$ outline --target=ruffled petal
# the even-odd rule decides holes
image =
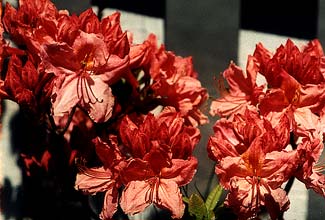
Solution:
[[[148,181],[130,181],[126,186],[122,193],[120,201],[120,205],[124,212],[127,214],[133,215],[138,213],[144,211],[144,209],[150,205],[152,201],[150,197],[150,193],[152,189],[152,188]]]
[[[99,217],[103,220],[110,220],[113,216],[116,211],[117,211],[118,201],[118,190],[115,188],[110,188],[106,193],[104,198],[103,207]]]
[[[172,180],[178,184],[178,186],[182,186],[188,184],[193,178],[197,170],[198,161],[195,157],[191,157],[187,160],[177,159],[172,159],[172,167],[170,168],[164,168],[161,173],[162,177],[168,179]]]
[[[95,194],[98,192],[103,192],[108,190],[115,186],[115,182],[112,178],[112,172],[108,169],[106,169],[102,167],[98,168],[83,168],[81,173],[78,173],[76,179],[75,184],[75,188],[89,194]]]

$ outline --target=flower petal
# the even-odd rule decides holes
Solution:
[[[103,220],[111,219],[116,211],[117,211],[118,201],[118,190],[115,188],[110,188],[105,194],[103,206],[102,210],[99,217]]]
[[[122,193],[120,201],[120,205],[123,210],[126,214],[132,214],[130,215],[136,214],[143,211],[145,208],[151,204],[151,201],[149,196],[151,189],[151,185],[146,181],[130,181],[126,186]]]
[[[85,168],[82,173],[78,173],[76,178],[75,187],[77,189],[89,194],[95,194],[98,192],[103,192],[108,190],[115,186],[115,182],[112,178],[112,173],[109,169],[105,169],[102,167],[98,168]]]
[[[198,161],[195,157],[191,157],[187,160],[177,159],[172,159],[172,167],[170,168],[165,168],[163,169],[161,174],[163,178],[169,179],[174,181],[179,185],[177,186],[182,186],[188,184],[193,178],[197,170]]]

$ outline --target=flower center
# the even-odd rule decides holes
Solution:
[[[93,69],[95,64],[93,53],[92,52],[90,53],[85,55],[84,59],[80,62],[82,66],[82,69],[85,71],[90,71],[88,72],[93,73]]]
[[[85,55],[84,59],[80,62],[82,67],[81,70],[79,77],[78,75],[77,88],[77,94],[78,98],[83,100],[82,101],[86,104],[94,104],[98,102],[100,103],[103,102],[103,99],[98,98],[94,92],[92,88],[92,85],[93,87],[95,83],[94,81],[91,77],[91,75],[94,75],[94,67],[95,63],[93,55],[93,53],[90,53]]]

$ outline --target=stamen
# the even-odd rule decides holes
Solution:
[[[92,80],[89,75],[95,75],[94,71],[95,61],[93,57],[93,52],[90,52],[84,56],[84,58],[80,63],[82,68],[79,78],[78,76],[77,87],[77,94],[78,98],[83,100],[84,103],[89,104],[102,103],[104,100],[101,98],[96,97],[96,95],[90,85],[89,80]],[[110,56],[110,55],[104,59],[107,63]]]
[[[88,72],[85,71],[87,70],[83,70],[83,71],[78,78],[77,85],[77,95],[79,99],[83,99],[84,102],[88,104],[94,104],[97,102],[102,103],[104,100],[97,97],[96,96],[96,95],[89,84],[88,80],[91,80]]]

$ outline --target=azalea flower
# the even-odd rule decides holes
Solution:
[[[150,75],[154,81],[152,87],[153,90],[156,96],[160,97],[161,104],[173,106],[181,112],[182,116],[186,118],[187,122],[195,126],[204,124],[208,122],[208,117],[198,108],[207,100],[208,96],[207,90],[203,88],[200,82],[197,78],[197,74],[193,68],[192,57],[185,57],[176,56],[172,51],[166,51],[163,44],[155,53],[153,60],[151,62]]]
[[[24,0],[19,0],[19,6],[17,9],[12,6],[7,2],[3,19],[3,23],[6,31],[9,33],[10,37],[14,42],[17,45],[28,49],[30,53],[33,58],[33,62],[40,62],[39,54],[42,49],[42,45],[48,43],[53,43],[58,35],[58,21],[60,17],[68,15],[68,11],[64,10],[58,10],[52,2],[48,0],[38,0],[34,1]]]
[[[163,45],[158,48],[156,38],[153,33],[141,44],[133,44],[132,33],[122,31],[120,24],[120,13],[117,12],[100,20],[91,8],[77,15],[64,10],[58,10],[50,0],[20,0],[17,9],[7,2],[0,29],[1,35],[5,31],[18,49],[14,49],[1,38],[0,63],[3,74],[0,80],[0,98],[15,101],[30,120],[29,127],[33,134],[31,140],[25,140],[20,153],[28,178],[33,179],[35,174],[46,173],[53,178],[64,198],[65,184],[70,184],[74,180],[74,188],[87,195],[104,194],[103,207],[99,215],[100,219],[112,219],[119,206],[127,214],[131,215],[142,211],[151,204],[169,211],[173,218],[182,218],[185,209],[180,188],[190,183],[196,172],[198,161],[192,154],[200,139],[200,132],[197,126],[208,122],[207,118],[200,109],[208,97],[207,90],[202,86],[194,69],[191,57],[182,58],[171,51],[166,51]],[[164,110],[154,115],[151,111],[158,107]]]
[[[261,43],[257,44],[256,48],[253,55],[256,58],[260,65],[260,73],[265,76],[268,83],[271,87],[279,87],[281,82],[278,78],[281,77],[284,72],[288,74],[297,80],[301,85],[314,84],[318,84],[323,83],[325,79],[324,74],[325,69],[324,68],[325,63],[324,55],[322,47],[320,43],[317,39],[309,41],[307,45],[304,45],[301,50],[289,39],[288,39],[285,45],[280,45],[274,54],[266,49]]]
[[[261,101],[259,107],[262,115],[267,116],[271,119],[276,121],[283,114],[290,115],[292,123],[291,127],[296,130],[296,126],[303,129],[312,129],[319,119],[319,115],[324,107],[325,78],[324,77],[324,55],[321,47],[319,41],[315,40],[309,42],[305,48],[301,51],[294,45],[292,41],[288,40],[286,44],[279,47],[274,55],[260,44],[257,45],[254,55],[260,67],[260,73],[266,77],[269,88],[265,96]]]
[[[210,114],[213,116],[217,115],[222,117],[226,117],[238,113],[243,113],[247,107],[254,107],[258,104],[260,99],[265,94],[263,93],[264,85],[258,86],[256,82],[256,78],[259,70],[257,66],[254,61],[254,57],[250,56],[249,55],[246,70],[246,74],[242,69],[231,62],[229,66],[222,74],[222,75],[227,82],[230,88],[226,88],[221,78],[219,81],[220,98],[215,99],[211,102],[210,109]]]
[[[36,115],[38,115],[45,110],[49,103],[50,97],[52,90],[52,74],[48,74],[37,69],[33,63],[29,60],[23,65],[21,59],[17,55],[13,55],[9,61],[7,73],[3,86],[3,90],[7,95],[6,99],[10,99],[18,103],[21,107],[30,112]]]
[[[123,182],[126,186],[122,193],[120,204],[124,212],[128,214],[135,214],[141,212],[152,203],[161,208],[169,210],[173,218],[182,218],[185,206],[183,203],[179,187],[188,184],[196,173],[197,161],[191,154],[194,145],[198,142],[197,133],[192,131],[193,127],[186,127],[182,118],[173,109],[171,117],[166,123],[166,112],[163,112],[163,117],[157,116],[157,118],[150,114],[143,119],[136,117],[133,121],[128,117],[124,118],[120,127],[120,133],[125,150],[130,156],[126,166],[121,174]],[[169,115],[171,110],[166,110]]]
[[[77,15],[64,10],[58,10],[50,0],[19,0],[19,7],[15,8],[7,2],[0,25],[0,99],[8,99],[17,103],[20,109],[29,120],[26,138],[21,143],[20,154],[26,180],[32,180],[41,173],[53,181],[50,188],[58,187],[54,194],[59,193],[60,205],[67,201],[64,194],[82,196],[104,195],[101,212],[96,214],[103,220],[112,219],[121,212],[130,216],[142,212],[151,205],[167,210],[172,218],[179,219],[188,214],[213,218],[222,206],[217,203],[219,191],[213,190],[201,205],[194,207],[199,196],[184,198],[180,189],[191,182],[197,170],[198,161],[193,153],[201,138],[198,126],[208,123],[208,118],[205,114],[204,104],[208,99],[207,89],[203,87],[194,66],[192,57],[182,57],[166,49],[165,44],[158,45],[156,36],[152,34],[141,44],[132,43],[133,33],[121,30],[120,13],[116,12],[100,20],[91,8]],[[325,56],[320,42],[314,39],[300,49],[289,39],[285,45],[281,45],[274,53],[265,48],[261,43],[257,44],[253,55],[249,55],[245,70],[231,62],[218,81],[219,96],[211,102],[210,115],[222,117],[213,125],[213,133],[208,140],[207,151],[210,158],[216,162],[215,171],[220,184],[227,192],[224,206],[232,209],[239,219],[255,219],[266,209],[272,219],[277,219],[289,208],[288,189],[281,188],[289,180],[296,178],[319,194],[325,196],[325,180],[323,159],[325,124]],[[2,36],[5,32],[17,48],[13,48]],[[256,80],[261,76],[267,81],[263,84]]]
[[[25,44],[27,39],[33,36],[35,30],[38,29],[44,28],[48,31],[48,35],[52,33],[55,28],[55,24],[58,17],[60,13],[63,13],[63,11],[58,11],[54,4],[48,0],[37,0],[33,1],[27,0],[19,0],[19,5],[18,9],[15,8],[7,2],[6,4],[4,16],[3,21],[4,26],[11,36],[12,38],[18,45]]]
[[[80,171],[77,175],[75,185],[76,190],[80,190],[86,194],[94,195],[101,192],[105,193],[102,210],[100,214],[100,219],[111,219],[117,210],[118,202],[118,190],[121,185],[121,182],[119,176],[120,167],[119,167],[123,160],[122,156],[116,145],[117,143],[116,136],[110,136],[108,142],[105,142],[99,138],[93,140],[95,145],[96,151],[99,157],[103,163],[103,166],[97,167],[88,168],[81,164],[79,166]]]
[[[91,118],[96,122],[105,122],[111,117],[114,103],[114,97],[111,90],[110,85],[118,80],[128,72],[126,70],[129,59],[128,54],[128,45],[123,44],[127,39],[125,34],[118,35],[117,41],[110,41],[110,37],[103,34],[114,34],[106,32],[109,24],[107,19],[102,21],[102,33],[88,33],[81,30],[77,34],[70,45],[71,42],[60,42],[44,45],[44,53],[41,54],[42,62],[46,71],[53,72],[57,77],[53,92],[53,112],[54,116],[62,116],[70,113],[72,109],[77,105],[86,110]],[[83,27],[85,31],[95,32],[94,30]],[[60,59],[62,57],[69,57],[69,61]],[[118,47],[121,50],[117,51]]]
[[[325,162],[322,154],[324,150],[324,145],[322,135],[323,134],[319,131],[309,132],[307,131],[305,136],[302,136],[302,141],[298,144],[297,149],[300,159],[300,164],[299,168],[296,173],[295,176],[307,186],[305,187],[312,189],[319,194],[325,197],[325,176],[323,172],[325,168],[324,163]]]
[[[287,146],[289,142],[289,119],[283,118],[278,126],[272,127],[271,123],[265,119],[260,118],[256,111],[247,110],[242,114],[235,114],[232,119],[225,119],[217,121],[214,127],[215,134],[210,137],[208,144],[208,150],[210,158],[217,161],[216,169],[216,173],[222,186],[229,191],[225,203],[232,208],[238,215],[240,219],[245,219],[253,216],[257,216],[262,206],[266,207],[272,219],[276,219],[280,214],[289,208],[289,201],[284,190],[281,187],[295,171],[297,167],[297,152],[294,150],[288,150]]]

